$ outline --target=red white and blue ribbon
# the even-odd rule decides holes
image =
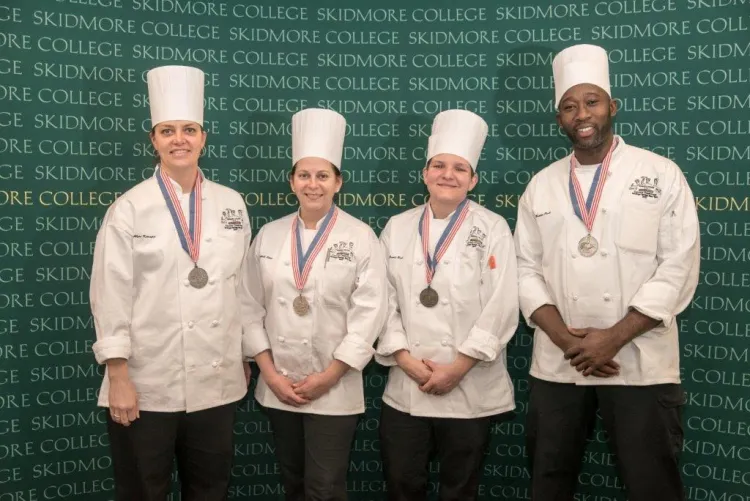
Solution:
[[[603,161],[597,168],[593,181],[586,199],[584,198],[581,186],[576,174],[575,169],[578,163],[575,154],[571,155],[570,166],[569,190],[575,214],[580,218],[586,227],[588,232],[591,233],[600,201],[603,193],[604,185],[606,181],[613,152],[617,145],[617,139],[615,138],[612,143],[608,152]]]
[[[421,238],[426,269],[426,281],[429,286],[432,281],[438,264],[450,245],[461,226],[467,215],[469,210],[469,201],[468,197],[459,204],[447,226],[436,244],[434,258],[429,255],[429,222],[430,218],[428,212],[430,209],[427,203],[420,220],[419,229],[419,234]]]
[[[167,206],[171,214],[182,247],[194,263],[197,263],[200,251],[200,244],[202,225],[202,177],[199,170],[193,189],[190,194],[189,211],[189,226],[173,184],[163,169],[159,168],[156,177]]]
[[[338,214],[338,210],[335,205],[332,205],[325,217],[313,240],[305,253],[302,253],[301,240],[301,230],[299,222],[299,216],[295,217],[292,226],[292,265],[294,276],[295,284],[299,292],[301,293],[308,278],[315,258],[323,248],[335,224]]]

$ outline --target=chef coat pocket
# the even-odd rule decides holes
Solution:
[[[356,262],[341,262],[332,260],[327,262],[321,271],[320,285],[319,290],[323,303],[328,306],[347,310],[349,307],[351,295],[355,287],[356,271]]]
[[[235,231],[220,232],[216,239],[216,247],[212,249],[205,246],[201,248],[201,253],[217,252],[213,257],[221,263],[225,278],[238,274],[245,251],[244,244],[245,242],[244,233]]]
[[[635,253],[653,255],[656,253],[657,248],[660,218],[659,206],[639,204],[625,204],[622,208],[620,216],[620,223],[619,232],[616,239],[616,243],[619,248],[623,250]]]
[[[558,210],[554,210],[546,206],[533,208],[533,212],[538,229],[542,242],[544,248],[554,247],[559,238],[561,233],[565,230],[565,221],[563,216]]]
[[[473,300],[479,297],[479,291],[480,279],[482,275],[482,263],[484,259],[484,252],[479,249],[469,248],[458,253],[458,261],[453,269],[453,275],[451,279],[455,296],[463,298],[469,297]],[[444,269],[443,273],[449,271]],[[440,268],[437,272],[440,273]]]
[[[156,237],[143,235],[137,235],[133,240],[133,261],[136,277],[139,272],[147,272],[156,270],[160,268],[164,261],[164,249],[168,248],[168,244],[162,239]]]

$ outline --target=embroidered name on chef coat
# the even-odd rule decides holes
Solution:
[[[635,179],[629,188],[632,194],[647,199],[651,198],[658,199],[661,195],[662,190],[658,186],[659,178],[652,179],[646,176],[642,176]]]
[[[466,241],[466,246],[469,247],[483,249],[485,248],[486,233],[480,230],[477,226],[473,226],[470,231],[469,235]]]
[[[353,249],[354,243],[350,241],[348,242],[341,241],[334,244],[328,248],[327,253],[327,260],[332,260],[347,261],[352,262],[354,259],[354,253]]]
[[[238,230],[242,230],[243,226],[242,215],[243,210],[238,210],[227,208],[222,211],[221,222],[224,226],[225,230],[226,229],[237,231]]]

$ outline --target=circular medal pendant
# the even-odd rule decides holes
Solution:
[[[420,301],[423,306],[430,308],[434,307],[438,303],[439,297],[438,293],[433,289],[429,286],[420,292]]]
[[[592,257],[598,250],[598,242],[594,237],[589,234],[584,237],[579,241],[578,246],[578,250],[581,255],[585,257]]]
[[[310,309],[310,306],[307,300],[304,296],[300,295],[294,299],[293,304],[293,309],[295,313],[299,316],[303,316],[309,313]]]
[[[208,276],[207,272],[203,269],[196,266],[190,272],[188,276],[188,280],[191,286],[198,289],[203,288],[208,282]]]

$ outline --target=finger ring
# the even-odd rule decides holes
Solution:
[[[113,418],[115,419],[119,419],[120,417],[120,415],[118,414],[114,414],[113,412]]]

